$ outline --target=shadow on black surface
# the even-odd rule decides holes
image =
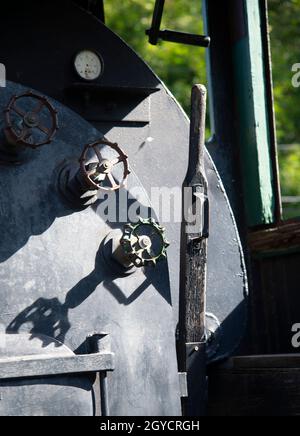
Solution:
[[[15,334],[19,333],[24,325],[31,324],[30,332],[33,340],[39,333],[48,336],[45,340],[41,339],[45,348],[49,345],[49,337],[54,339],[55,346],[59,347],[64,344],[67,333],[72,327],[69,320],[69,311],[78,307],[94,293],[98,287],[102,284],[120,304],[126,305],[130,305],[137,299],[152,285],[171,306],[171,298],[169,282],[169,276],[167,284],[161,280],[161,274],[158,272],[157,275],[153,269],[145,271],[145,281],[127,297],[114,281],[120,277],[119,273],[107,267],[103,262],[102,246],[101,246],[96,257],[95,268],[91,273],[76,284],[67,294],[64,303],[61,303],[58,298],[49,299],[39,298],[18,315],[9,325],[6,330],[6,334]],[[165,272],[168,272],[166,264],[162,264],[157,268],[165,268]],[[78,349],[82,350],[83,345]],[[132,283],[136,282],[133,278]]]

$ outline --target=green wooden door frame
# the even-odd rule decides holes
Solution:
[[[281,216],[281,204],[278,172],[277,153],[273,104],[269,41],[267,30],[266,0],[229,0],[228,8],[239,8],[240,13],[235,15],[237,22],[231,21],[235,29],[231,40],[232,70],[234,93],[234,100],[236,125],[232,127],[236,129],[237,144],[239,148],[240,166],[246,220],[249,227],[277,224]],[[213,100],[212,117],[218,108],[217,102]],[[209,87],[214,93],[214,84],[212,80]],[[218,3],[214,0],[206,0],[206,2]],[[209,16],[204,20],[209,22]]]

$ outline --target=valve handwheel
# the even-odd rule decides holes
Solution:
[[[90,144],[86,145],[79,161],[80,163],[80,171],[85,181],[91,190],[116,191],[125,186],[129,175],[130,174],[128,162],[128,157],[116,143],[112,143],[103,139]],[[104,157],[103,152],[104,147],[115,155],[115,156]],[[119,174],[119,180],[116,179],[117,167],[122,164],[123,166],[122,174]],[[94,151],[94,156],[92,160],[88,159],[88,154],[90,151]]]
[[[5,114],[5,132],[8,142],[16,145],[20,145],[34,149],[47,144],[51,143],[58,129],[58,121],[57,112],[47,98],[29,91],[19,96],[13,96],[4,112]]]
[[[129,224],[125,226],[124,233],[121,239],[121,245],[125,253],[134,265],[139,268],[149,266],[156,266],[157,262],[161,261],[167,258],[167,249],[170,245],[165,236],[165,229],[152,219],[144,219],[140,218],[138,223],[134,224]]]

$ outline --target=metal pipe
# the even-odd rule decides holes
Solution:
[[[156,0],[151,28],[149,31],[149,40],[150,44],[155,45],[157,44],[159,37],[160,30],[162,19],[164,9],[165,1],[166,0]]]

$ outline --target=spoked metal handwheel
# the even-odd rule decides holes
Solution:
[[[137,224],[126,224],[123,235],[120,242],[123,249],[126,255],[136,267],[155,266],[160,261],[166,259],[167,255],[167,249],[170,245],[165,236],[165,229],[152,219],[144,219],[140,218]]]
[[[93,190],[116,191],[125,186],[130,173],[128,163],[128,157],[117,144],[102,139],[91,144],[86,145],[80,159],[80,168],[81,174],[88,186]],[[123,166],[122,171],[118,171],[118,169],[121,165]],[[91,151],[93,152],[93,157],[88,157]],[[109,156],[106,156],[108,150]]]
[[[18,96],[13,96],[4,112],[5,116],[5,134],[9,143],[18,146],[18,145],[35,149],[44,145],[51,143],[58,129],[58,121],[57,112],[47,98],[29,91]]]

